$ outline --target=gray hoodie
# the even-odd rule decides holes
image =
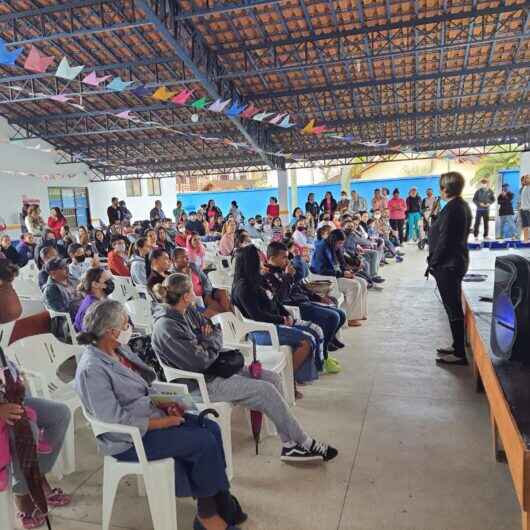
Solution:
[[[135,285],[147,285],[146,263],[144,258],[136,254],[132,256],[132,257],[129,263],[130,267],[131,278]]]
[[[219,326],[214,325],[191,305],[184,315],[165,304],[156,305],[153,311],[154,325],[152,336],[152,346],[155,352],[165,364],[183,370],[204,373],[207,369],[217,358],[222,348],[222,334]],[[208,324],[213,328],[213,332],[208,336],[203,335],[201,327]]]

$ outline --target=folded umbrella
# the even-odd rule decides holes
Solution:
[[[263,415],[261,411],[252,410],[250,411],[251,419],[251,426],[256,448],[256,455],[259,455],[259,447],[261,427],[262,427]],[[261,362],[257,360],[256,342],[254,337],[250,336],[253,346],[253,360],[249,367],[249,371],[252,378],[257,379],[261,379],[262,371],[262,366]]]

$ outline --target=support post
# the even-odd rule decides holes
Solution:
[[[341,191],[345,191],[346,192],[348,197],[350,197],[350,176],[351,172],[349,166],[341,166],[340,171],[340,175]]]
[[[298,201],[297,180],[297,168],[292,168],[289,170],[290,174],[290,199],[291,197],[290,208],[292,212],[298,205]]]
[[[280,209],[280,216],[284,225],[289,222],[289,211],[288,182],[287,169],[277,169],[278,185],[278,198]]]

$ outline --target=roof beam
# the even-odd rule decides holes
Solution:
[[[241,2],[233,2],[205,8],[194,8],[190,11],[183,11],[173,19],[179,21],[194,18],[202,18],[222,14],[231,13],[235,11],[250,10],[259,7],[263,7],[280,3],[283,0],[244,0]]]

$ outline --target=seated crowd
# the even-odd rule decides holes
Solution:
[[[293,415],[283,382],[275,372],[263,369],[259,380],[252,377],[248,367],[238,367],[234,373],[219,375],[224,353],[221,327],[210,319],[216,315],[231,312],[251,320],[273,325],[281,345],[291,348],[295,399],[304,397],[299,387],[317,380],[321,374],[338,374],[342,366],[333,354],[344,347],[339,330],[345,326],[358,327],[368,318],[367,291],[382,289],[380,270],[392,260],[402,262],[402,228],[394,223],[386,200],[378,197],[369,213],[366,201],[352,191],[351,200],[344,193],[337,202],[329,191],[319,205],[311,193],[303,210],[297,207],[286,227],[280,218],[278,201],[272,196],[265,214],[246,219],[234,200],[226,217],[213,200],[186,214],[179,200],[170,220],[157,200],[147,221],[134,221],[124,202],[114,198],[108,209],[108,226],[70,229],[60,210],[54,207],[46,227],[37,208],[31,210],[25,223],[26,230],[16,248],[7,235],[0,238],[0,290],[9,290],[18,269],[33,259],[39,269],[38,282],[46,309],[70,315],[80,343],[86,345],[75,374],[75,388],[87,412],[101,421],[139,427],[148,459],[174,458],[177,496],[192,496],[198,500],[194,529],[236,529],[247,517],[230,491],[220,431],[216,423],[193,415],[176,405],[158,406],[149,398],[153,383],[161,375],[160,365],[203,374],[211,402],[230,402],[265,414],[275,426],[282,444],[280,459],[289,462],[329,461],[337,456],[337,449],[312,437]],[[125,306],[112,298],[117,279],[129,277],[152,309],[152,332],[140,350],[129,347],[138,333]],[[41,400],[37,422],[46,431],[48,418],[56,414],[62,418],[53,428],[53,457],[38,456],[42,472],[48,472],[55,461],[70,417],[63,410],[48,409]],[[134,461],[137,454],[125,435],[99,435],[98,444],[103,453],[124,461]],[[46,523],[22,486],[14,492],[23,528],[36,528]],[[49,501],[59,507],[71,501],[65,493],[50,487],[47,491]],[[13,422],[20,414],[20,409],[6,408],[0,399],[0,421]],[[209,273],[222,266],[231,288],[219,288]],[[251,339],[258,347],[272,344],[269,331],[252,331]],[[192,381],[188,387],[195,397],[197,386]]]

